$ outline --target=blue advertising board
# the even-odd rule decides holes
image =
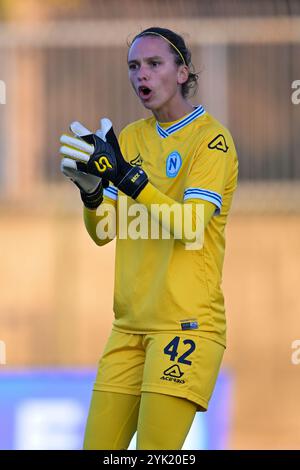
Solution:
[[[89,369],[58,369],[60,368],[17,370],[1,368],[0,373],[0,449],[48,449],[53,450],[68,449],[81,449],[83,440],[84,428],[87,416],[93,383],[96,371]],[[214,394],[207,413],[197,413],[183,449],[196,450],[201,449],[225,449],[228,444],[228,438],[230,418],[231,386],[231,378],[227,371],[222,371],[219,376]],[[134,438],[129,448],[135,449]]]

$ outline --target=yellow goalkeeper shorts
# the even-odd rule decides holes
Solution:
[[[95,383],[94,390],[117,392],[139,396],[143,392],[154,392],[184,398],[197,404],[199,411],[206,411],[216,382],[225,348],[221,345],[209,339],[179,332],[171,333],[167,332],[146,334],[131,334],[113,330],[108,340],[102,357],[99,362],[99,367]]]

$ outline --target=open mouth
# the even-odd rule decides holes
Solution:
[[[151,94],[152,94],[152,90],[146,86],[140,86],[138,89],[139,94],[140,98],[146,100],[144,99],[149,99]]]

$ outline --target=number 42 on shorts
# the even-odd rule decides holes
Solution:
[[[169,355],[171,361],[176,361],[176,359],[179,353],[178,354],[178,349],[181,338],[177,336],[173,338],[171,342],[166,345],[164,349],[164,354]],[[178,363],[190,365],[192,364],[192,361],[186,359],[196,348],[195,342],[189,339],[185,339],[181,341],[184,345],[188,345],[186,350],[177,360]]]

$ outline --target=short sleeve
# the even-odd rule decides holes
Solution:
[[[209,130],[206,134],[200,141],[198,149],[197,149],[186,180],[184,195],[184,201],[191,199],[202,199],[213,203],[216,207],[214,215],[218,215],[221,211],[224,192],[228,179],[233,171],[236,158],[236,152],[232,138],[227,129],[221,127]]]

